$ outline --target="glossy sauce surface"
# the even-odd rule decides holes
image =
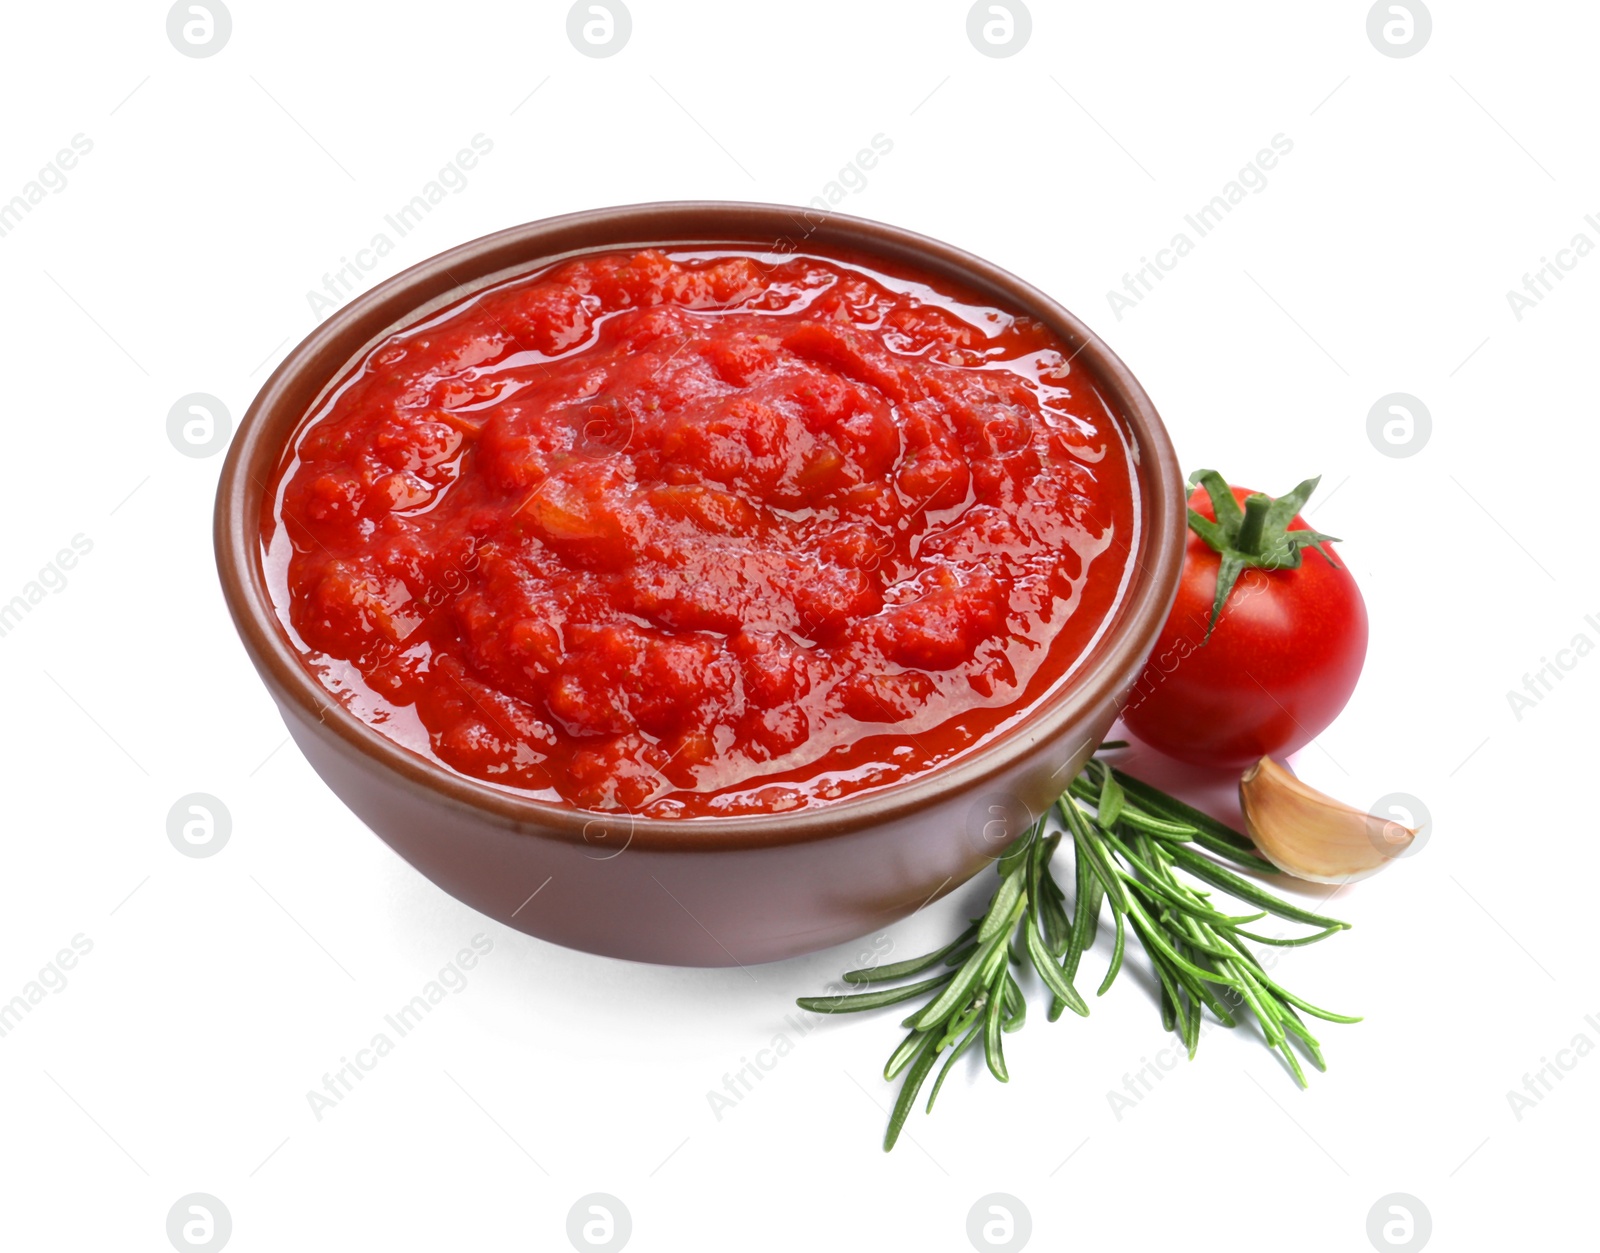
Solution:
[[[667,817],[780,811],[819,804],[914,777],[979,743],[1038,702],[1096,639],[1121,594],[1134,537],[1135,500],[1126,439],[1090,382],[1047,328],[868,260],[707,249],[590,255],[492,287],[377,346],[303,425],[279,471],[263,522],[266,567],[286,626],[330,692],[381,731],[465,774],[578,806]]]

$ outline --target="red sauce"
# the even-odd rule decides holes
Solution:
[[[718,249],[590,255],[489,288],[377,346],[304,424],[281,469],[263,530],[281,613],[325,685],[378,729],[465,774],[584,807],[666,816],[749,813],[814,805],[912,778],[979,743],[1038,703],[1095,639],[1119,597],[1134,536],[1134,491],[1122,429],[1046,327],[863,260]]]

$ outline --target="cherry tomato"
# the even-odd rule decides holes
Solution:
[[[1304,746],[1329,725],[1349,700],[1365,658],[1369,630],[1365,606],[1354,578],[1327,541],[1315,547],[1294,532],[1313,532],[1296,511],[1287,523],[1287,542],[1280,521],[1276,552],[1279,561],[1291,550],[1301,558],[1293,568],[1258,568],[1247,565],[1238,575],[1207,638],[1224,559],[1199,533],[1217,520],[1212,498],[1204,487],[1197,487],[1188,504],[1203,520],[1192,524],[1177,599],[1122,717],[1129,730],[1148,745],[1175,758],[1201,766],[1241,770],[1264,756],[1283,756]],[[1284,498],[1280,513],[1304,501],[1315,479]],[[1256,494],[1233,486],[1232,497],[1248,514],[1247,501]],[[1225,485],[1212,475],[1214,491]]]

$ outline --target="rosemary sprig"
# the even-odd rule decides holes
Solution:
[[[1205,1010],[1230,1029],[1249,1016],[1301,1086],[1306,1082],[1299,1055],[1325,1070],[1319,1045],[1300,1013],[1342,1024],[1360,1020],[1319,1009],[1276,983],[1249,945],[1292,947],[1316,942],[1350,926],[1286,902],[1227,868],[1218,858],[1259,873],[1277,873],[1240,833],[1096,758],[1075,778],[1057,802],[1060,830],[1043,818],[1006,850],[996,864],[1000,881],[985,911],[950,943],[919,958],[845,973],[844,982],[871,986],[867,992],[799,999],[800,1008],[819,1013],[862,1012],[926,996],[926,1004],[903,1021],[909,1033],[888,1059],[885,1080],[905,1075],[884,1138],[884,1150],[892,1149],[930,1073],[943,1057],[925,1108],[929,1113],[954,1063],[981,1040],[987,1067],[997,1080],[1008,1082],[1002,1035],[1020,1029],[1026,1018],[1026,999],[1016,976],[1031,969],[1050,996],[1049,1021],[1069,1010],[1086,1017],[1089,1007],[1074,985],[1082,958],[1095,942],[1102,913],[1108,906],[1115,929],[1111,957],[1097,995],[1107,992],[1120,972],[1129,935],[1136,939],[1158,976],[1163,1026],[1178,1035],[1192,1059],[1197,1049]],[[1052,860],[1063,842],[1071,844],[1075,866],[1073,911],[1052,872]],[[1270,937],[1245,929],[1269,914],[1319,929],[1298,937]],[[1181,878],[1179,871],[1255,910],[1230,914],[1212,903],[1212,893]],[[931,971],[939,972],[906,985],[880,987]]]
[[[928,1004],[903,1022],[910,1031],[884,1067],[887,1081],[906,1072],[884,1141],[891,1149],[930,1072],[943,1054],[946,1059],[934,1082],[926,1107],[930,1111],[955,1061],[981,1040],[988,1069],[1001,1082],[1009,1081],[1002,1036],[1023,1026],[1027,1004],[1011,968],[1031,965],[1059,1003],[1085,1016],[1089,1009],[1060,965],[1070,946],[1071,927],[1063,910],[1064,896],[1049,874],[1049,861],[1062,836],[1045,835],[1043,820],[1008,849],[996,865],[1001,880],[984,913],[943,949],[895,965],[847,972],[842,978],[850,984],[875,984],[909,977],[939,966],[949,968],[933,977],[900,987],[831,997],[801,998],[801,1008],[821,1013],[843,1013],[877,1008],[929,994]]]

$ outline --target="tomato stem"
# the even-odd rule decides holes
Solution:
[[[1261,556],[1263,543],[1266,533],[1266,525],[1271,499],[1263,494],[1255,493],[1245,499],[1243,517],[1233,546],[1243,557]]]
[[[1245,498],[1242,510],[1226,480],[1214,470],[1199,470],[1190,476],[1190,487],[1203,487],[1212,503],[1214,519],[1208,519],[1191,507],[1188,512],[1190,529],[1220,556],[1215,598],[1205,637],[1208,642],[1235,584],[1245,569],[1286,570],[1300,567],[1303,548],[1313,547],[1331,564],[1336,564],[1322,545],[1336,538],[1308,529],[1290,529],[1290,524],[1321,479],[1309,478],[1278,499],[1256,492]]]

